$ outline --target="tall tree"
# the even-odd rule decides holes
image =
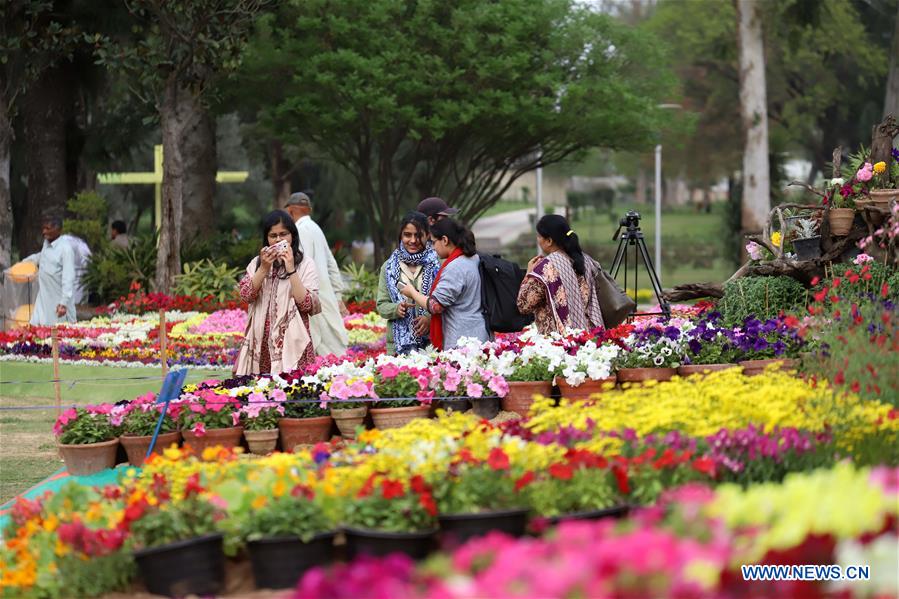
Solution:
[[[137,95],[154,105],[159,115],[164,149],[162,195],[162,217],[155,283],[157,291],[168,292],[181,269],[180,260],[184,200],[189,166],[197,160],[197,149],[190,145],[191,137],[203,127],[206,97],[211,82],[238,66],[249,29],[264,0],[126,0],[126,4],[135,21],[141,37],[135,44],[120,40],[109,40],[98,49],[99,60],[111,67],[122,68],[134,75]]]
[[[283,99],[265,111],[265,116],[282,135],[309,141],[353,174],[364,209],[372,218],[371,233],[379,259],[393,243],[393,227],[402,212],[426,195],[441,194],[471,221],[491,206],[518,177],[533,169],[564,160],[594,146],[629,149],[648,148],[670,117],[655,107],[672,89],[673,80],[654,39],[571,0],[511,0],[487,3],[477,0],[347,0],[337,3],[321,0],[292,4],[287,18],[262,18],[237,85],[256,90],[275,80]]]
[[[896,13],[892,38],[887,86],[885,97],[883,113],[883,118],[890,114],[899,119],[899,2],[897,2]]]
[[[763,229],[770,207],[770,179],[768,149],[768,119],[764,45],[761,4],[753,0],[735,0],[738,18],[738,38],[740,73],[740,104],[743,129],[745,137],[742,174],[743,178],[742,226],[744,231],[756,233]]]

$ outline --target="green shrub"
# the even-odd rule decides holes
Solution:
[[[107,243],[98,251],[94,252],[83,279],[84,283],[91,292],[96,294],[101,303],[108,303],[128,293],[132,283],[137,282],[145,289],[150,289],[155,273],[157,258],[157,237],[155,234],[147,237],[132,237],[128,248],[124,249]]]
[[[85,240],[90,248],[94,251],[101,249],[107,244],[107,236],[106,223],[108,215],[108,204],[104,197],[93,191],[78,192],[73,198],[67,200],[67,210],[72,216],[64,221],[64,232],[72,234]]]
[[[791,277],[743,277],[725,284],[724,296],[719,303],[719,308],[726,324],[732,325],[741,324],[750,314],[761,320],[777,316],[781,311],[788,312],[806,305],[808,293],[804,286]]]
[[[376,271],[370,271],[363,265],[357,265],[354,263],[348,263],[343,270],[343,274],[350,279],[349,284],[343,294],[344,303],[369,301],[375,298],[377,294],[379,282],[379,273]]]
[[[176,277],[174,289],[174,294],[201,297],[211,296],[220,302],[234,299],[237,279],[243,269],[233,268],[224,263],[218,264],[207,258],[201,261],[184,263],[183,268],[183,273]]]

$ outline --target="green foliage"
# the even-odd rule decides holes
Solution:
[[[105,246],[107,241],[107,229],[108,205],[106,199],[94,191],[84,191],[78,193],[67,202],[67,210],[74,216],[65,220],[64,225],[64,232],[72,234],[85,240],[90,248],[95,251]]]
[[[754,316],[760,320],[764,320],[775,317],[781,312],[790,312],[805,305],[807,300],[807,290],[793,278],[781,276],[777,277],[743,277],[727,283],[724,289],[724,296],[719,302],[719,308],[727,325],[740,325],[747,317]]]
[[[97,294],[101,302],[107,303],[127,294],[132,283],[137,282],[145,289],[150,289],[155,275],[157,252],[157,235],[131,238],[128,248],[122,248],[107,243],[101,250],[94,252],[88,265],[83,281],[90,291]]]
[[[426,511],[421,502],[418,494],[407,488],[400,496],[390,495],[385,485],[402,485],[398,482],[384,480],[381,484],[375,485],[370,494],[342,503],[342,522],[347,526],[393,532],[413,532],[430,530],[436,526],[435,518]]]
[[[309,498],[303,491],[303,487],[297,487],[290,495],[272,499],[262,508],[250,510],[247,518],[242,524],[242,536],[249,541],[276,536],[297,536],[306,543],[317,534],[334,530],[334,524],[327,516],[316,498]]]
[[[272,430],[278,428],[278,422],[283,415],[277,408],[269,407],[265,407],[260,409],[256,416],[251,416],[244,412],[241,413],[240,424],[247,430],[253,431]]]
[[[193,263],[186,262],[183,266],[183,274],[177,276],[174,288],[174,293],[180,295],[187,295],[197,297],[206,297],[211,296],[219,301],[234,299],[237,279],[242,270],[238,268],[229,268],[227,264],[216,264],[209,258]]]
[[[145,436],[149,436],[154,434],[159,417],[159,411],[154,409],[146,410],[138,408],[130,411],[123,420],[122,425],[122,435]],[[173,432],[177,430],[177,425],[173,418],[168,413],[163,419],[159,434]]]
[[[400,372],[390,379],[379,373],[375,376],[374,391],[381,398],[415,398],[420,390],[419,382],[408,372]],[[419,401],[415,399],[387,399],[372,405],[376,408],[389,408],[410,407],[419,405]]]
[[[135,563],[129,551],[117,551],[105,556],[94,557],[89,560],[84,560],[79,556],[69,554],[57,560],[58,576],[63,593],[59,596],[72,597],[98,597],[114,591],[125,592],[131,586],[136,570]]]
[[[505,377],[508,382],[534,382],[551,381],[553,377],[553,373],[550,369],[549,360],[545,358],[532,358],[526,365],[517,360],[513,364],[514,371],[510,375]]]
[[[370,300],[376,297],[379,283],[379,273],[375,270],[368,270],[365,265],[360,265],[350,262],[344,268],[342,272],[349,279],[349,283],[343,293],[343,299],[345,303],[349,303],[353,302],[357,303]]]
[[[109,441],[118,437],[118,432],[110,423],[106,414],[98,414],[89,412],[83,408],[76,408],[76,418],[63,426],[57,436],[60,444],[89,444]]]
[[[300,403],[301,402],[292,403],[289,401],[284,404],[285,413],[283,417],[292,418],[310,418],[326,416],[330,413],[328,408],[322,408],[319,403]],[[325,390],[319,385],[306,383],[302,383],[293,386],[288,392],[288,400],[297,400],[308,401],[313,400],[319,402],[321,393]]]
[[[545,474],[526,487],[526,495],[533,511],[540,516],[551,517],[569,513],[609,508],[621,502],[612,474],[608,469],[596,468],[579,468],[574,470],[569,480],[563,480]]]
[[[443,476],[436,481],[434,487],[434,495],[440,514],[476,513],[480,512],[525,507],[527,500],[515,490],[514,480],[508,470],[497,471],[484,464],[459,464],[457,474],[450,476]]]
[[[164,502],[155,507],[148,508],[142,517],[131,523],[131,538],[136,547],[143,548],[155,547],[212,533],[217,531],[216,519],[222,514],[207,498],[201,498],[195,493],[179,502]]]

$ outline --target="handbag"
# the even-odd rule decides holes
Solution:
[[[599,302],[605,328],[610,329],[616,327],[626,320],[626,318],[636,310],[636,302],[624,292],[613,277],[594,261],[597,272],[595,279],[596,294]]]

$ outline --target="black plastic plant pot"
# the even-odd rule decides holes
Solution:
[[[333,560],[335,532],[317,534],[308,542],[303,542],[299,537],[293,536],[270,537],[248,542],[247,545],[257,588],[276,589],[294,587],[305,571],[313,567],[328,564]]]
[[[549,523],[555,525],[563,522],[589,520],[596,520],[608,518],[618,519],[626,517],[630,513],[631,506],[626,504],[620,505],[602,509],[568,513],[549,518]]]
[[[347,528],[345,530],[347,559],[351,560],[363,554],[378,557],[382,557],[395,553],[403,553],[416,560],[421,560],[428,556],[434,548],[434,542],[436,529],[422,532],[390,532],[367,529]]]
[[[443,541],[449,545],[461,544],[471,539],[496,531],[515,537],[523,536],[526,531],[529,511],[525,508],[474,513],[447,514],[439,516],[439,524]]]
[[[475,398],[471,400],[472,406],[472,411],[478,416],[483,419],[489,420],[495,418],[500,411],[501,403],[500,398]]]
[[[134,556],[145,585],[150,593],[172,597],[182,597],[190,595],[208,596],[220,593],[224,587],[225,569],[225,560],[223,552],[223,537],[221,533],[216,533],[159,546],[134,551]]]
[[[794,239],[792,243],[798,259],[801,260],[811,260],[821,257],[820,236],[815,236],[815,237],[800,239]]]
[[[468,399],[444,399],[439,401],[439,406],[445,410],[449,411],[450,410],[457,412],[463,412],[467,411],[472,407]]]

